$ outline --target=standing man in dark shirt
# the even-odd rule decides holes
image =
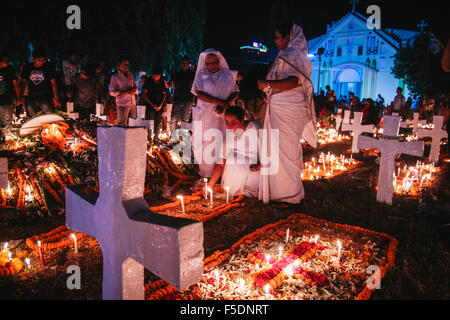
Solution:
[[[34,62],[24,67],[20,76],[22,82],[28,85],[29,93],[28,112],[31,116],[41,111],[46,112],[54,108],[53,106],[57,108],[61,106],[58,96],[58,90],[56,82],[56,77],[54,68],[50,64],[46,62],[46,56],[42,51],[38,50],[33,52]],[[23,92],[22,90],[19,101],[23,102]]]
[[[190,122],[194,98],[191,92],[195,76],[194,72],[190,70],[190,60],[186,57],[180,61],[181,66],[181,70],[174,73],[170,86],[175,85],[174,94],[174,103],[172,108],[171,117],[171,132],[174,132],[177,128],[178,122],[180,121],[188,123]]]
[[[14,70],[10,64],[8,56],[4,53],[0,53],[0,127],[10,126],[12,122],[12,117],[14,109],[13,104],[13,97],[20,95],[20,91],[17,82],[16,78],[16,74]]]
[[[141,98],[146,106],[146,119],[154,120],[154,133],[157,140],[160,132],[162,119],[162,115],[166,100],[167,94],[167,90],[164,79],[162,76],[162,68],[159,66],[154,66],[152,73],[152,77],[147,80],[146,81],[142,89]]]
[[[96,110],[96,104],[99,94],[101,87],[99,83],[97,78],[93,75],[93,71],[86,66],[82,66],[80,74],[75,75],[72,81],[73,88],[74,94],[74,100],[76,107],[76,109],[80,116],[80,120],[90,120],[90,114],[95,114]]]

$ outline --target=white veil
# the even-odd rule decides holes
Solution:
[[[300,75],[299,80],[302,86],[302,91],[304,92],[307,105],[307,107],[311,122],[309,122],[305,128],[303,136],[306,141],[313,147],[317,147],[317,134],[316,125],[317,121],[314,100],[314,87],[311,81],[312,69],[312,64],[308,56],[308,48],[306,39],[304,35],[303,30],[300,26],[294,24],[290,36],[290,41],[287,49],[280,51],[276,59],[280,59],[288,63],[298,71]]]
[[[196,73],[191,92],[194,95],[196,95],[195,85],[197,81],[199,75],[201,71],[206,70],[207,68],[205,61],[207,56],[211,54],[215,54],[219,59],[220,66],[218,67],[221,69],[225,69],[230,70],[228,63],[220,52],[214,49],[208,49],[206,50],[200,54],[199,59],[197,65]]]

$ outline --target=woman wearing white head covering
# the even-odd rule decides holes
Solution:
[[[194,155],[196,160],[199,164],[200,174],[203,178],[207,178],[211,177],[225,134],[224,110],[228,108],[236,98],[238,90],[236,83],[237,71],[231,71],[226,61],[220,52],[213,49],[209,49],[200,54],[197,66],[197,70],[192,90],[192,93],[197,96],[197,106],[192,110],[193,122],[193,132],[192,143]]]
[[[297,204],[304,198],[304,190],[301,178],[303,166],[303,160],[301,142],[302,137],[315,148],[317,144],[316,125],[316,118],[313,99],[314,89],[310,80],[312,71],[312,64],[307,56],[308,52],[307,44],[302,28],[292,23],[279,25],[275,32],[275,43],[280,51],[266,79],[258,82],[259,89],[268,92],[268,103],[264,127],[268,133],[267,140],[262,140],[261,151],[261,170],[259,194],[259,199],[266,204],[270,201]],[[269,133],[278,130],[279,136],[278,144],[275,138]]]

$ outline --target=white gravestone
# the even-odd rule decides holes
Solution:
[[[343,111],[342,109],[338,109],[336,117],[335,116],[336,122],[336,131],[339,132],[343,119],[342,118],[342,111]]]
[[[398,141],[401,137],[398,136],[400,127],[400,117],[385,116],[383,120],[383,134],[379,139],[363,136],[359,137],[358,146],[359,149],[378,149],[381,154],[381,158],[378,181],[377,201],[386,203],[392,206],[392,201],[394,190],[394,185],[395,159],[399,153],[406,154],[418,157],[423,156],[424,148],[424,141],[402,142]]]
[[[146,171],[147,130],[142,128],[98,127],[98,145],[99,195],[94,194],[86,195],[81,192],[83,186],[70,187],[66,189],[66,223],[69,228],[95,237],[101,246],[103,257],[103,300],[140,300],[144,299],[144,267],[174,286],[180,291],[201,280],[203,269],[203,224],[196,221],[160,215],[151,212],[147,203],[143,197]]]
[[[75,120],[79,119],[79,113],[74,113],[74,103],[72,102],[67,102],[66,104],[67,112],[64,113],[71,119]]]
[[[344,117],[342,122],[342,126],[344,124],[350,124],[351,122],[350,118],[351,116],[351,111],[349,110],[345,110],[344,113]]]
[[[6,189],[8,186],[8,159],[6,158],[0,158],[0,189]]]
[[[363,113],[359,112],[355,112],[354,115],[353,123],[352,124],[344,123],[342,125],[342,131],[352,131],[353,133],[352,153],[359,153],[358,144],[358,140],[360,137],[362,133],[366,132],[370,133],[374,133],[375,131],[375,126],[373,125],[361,125],[363,118]]]
[[[91,114],[90,117],[90,122],[99,120],[106,121],[108,120],[108,116],[106,115],[104,115],[104,105],[101,103],[96,103],[96,114],[94,115]]]
[[[140,106],[142,105],[137,106],[137,119],[129,118],[129,126],[132,127],[144,127],[148,129],[149,131],[153,130],[154,126],[154,120],[145,120],[146,108],[146,106]]]
[[[439,162],[440,146],[441,140],[448,137],[448,133],[442,129],[444,120],[444,116],[433,116],[433,129],[418,129],[418,138],[432,137],[432,141],[430,153],[429,160],[433,162]]]
[[[426,124],[426,120],[419,120],[419,113],[414,113],[414,115],[413,120],[409,120],[409,119],[401,123],[401,128],[408,128],[411,124],[413,127],[413,135],[417,136],[417,135],[419,124],[425,125]]]

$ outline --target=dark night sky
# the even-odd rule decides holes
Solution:
[[[267,39],[267,34],[271,34],[273,30],[268,30],[268,21],[271,14],[269,8],[273,1],[265,0],[244,0],[238,1],[232,0],[230,1],[209,1],[208,14],[205,33],[205,44],[207,48],[212,47],[222,51],[225,55],[234,56],[238,53],[238,48],[242,45],[249,44],[253,41],[261,41],[267,45],[272,44],[273,38]],[[389,1],[371,0],[360,0],[356,8],[359,13],[369,16],[366,12],[368,5],[377,4],[381,9],[381,20],[382,28],[392,28],[412,30],[419,30],[416,26],[423,18],[429,26],[426,30],[432,31],[445,46],[449,35],[449,24],[444,5],[445,1],[417,1],[393,0]],[[326,25],[338,20],[351,10],[350,0],[320,1],[314,0],[304,1],[298,0],[295,5],[297,5],[295,22],[302,26],[308,40],[318,36],[326,32]]]

